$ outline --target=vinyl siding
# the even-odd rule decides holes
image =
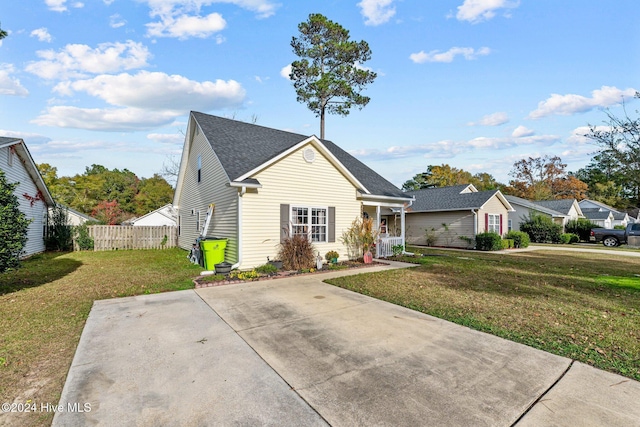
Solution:
[[[5,173],[7,181],[11,183],[19,183],[14,192],[18,199],[21,211],[32,221],[29,225],[27,235],[28,239],[24,249],[24,256],[28,256],[45,250],[44,239],[45,216],[48,209],[44,201],[37,201],[31,207],[31,202],[23,196],[25,193],[33,197],[37,195],[38,189],[26,169],[20,158],[17,154],[13,154],[12,166],[8,166],[9,147],[0,149],[0,167]]]
[[[237,189],[228,186],[228,178],[209,143],[200,130],[196,131],[197,124],[191,120],[187,135],[191,139],[184,178],[177,208],[180,219],[180,235],[178,240],[179,246],[185,249],[190,249],[199,235],[196,223],[199,211],[201,220],[200,224],[204,224],[208,207],[212,202],[216,205],[206,236],[219,237],[228,239],[225,255],[225,260],[232,263],[237,262],[237,232],[238,228],[237,221]],[[201,181],[197,183],[198,167],[198,156],[201,156]]]
[[[477,232],[482,233],[486,231],[485,220],[485,214],[497,214],[502,215],[502,234],[508,233],[508,210],[496,196],[495,196],[488,200],[485,204],[482,209],[478,209],[478,223]]]
[[[426,245],[426,230],[435,229],[435,233],[437,237],[436,246],[459,247],[465,247],[468,245],[458,237],[464,236],[474,238],[473,214],[470,210],[461,211],[423,213],[418,212],[406,214],[406,238],[407,244]],[[448,225],[448,232],[443,225],[443,224]]]
[[[548,214],[533,210],[523,206],[511,203],[513,208],[515,209],[515,212],[508,212],[508,216],[511,221],[512,219],[512,226],[514,231],[520,231],[520,225],[528,219],[531,211],[532,212],[552,218]]]
[[[242,220],[243,256],[241,268],[245,269],[265,264],[268,256],[272,259],[276,258],[280,241],[280,204],[288,204],[294,206],[323,207],[335,207],[336,216],[335,243],[313,243],[322,256],[330,250],[337,250],[342,258],[346,258],[347,250],[339,241],[342,232],[350,226],[353,220],[361,214],[361,202],[356,199],[356,188],[311,144],[307,144],[254,176],[263,186],[256,191],[248,192],[242,197]],[[302,152],[307,148],[312,148],[316,155],[314,163],[305,162]]]

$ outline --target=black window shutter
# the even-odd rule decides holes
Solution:
[[[289,233],[289,218],[290,204],[280,204],[280,244],[288,237]]]
[[[328,242],[331,243],[335,242],[335,207],[329,207],[328,210]]]

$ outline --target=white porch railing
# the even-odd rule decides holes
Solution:
[[[376,257],[379,258],[388,257],[393,255],[393,249],[392,251],[393,246],[402,245],[403,241],[402,237],[380,237],[378,242],[376,245]]]

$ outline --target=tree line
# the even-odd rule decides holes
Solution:
[[[54,199],[58,203],[95,218],[100,222],[106,224],[119,224],[125,220],[145,214],[172,202],[173,196],[173,189],[162,176],[155,174],[150,178],[139,178],[132,172],[127,169],[109,169],[101,165],[94,164],[85,168],[84,172],[71,177],[67,176],[58,177],[57,168],[45,163],[37,165],[40,172],[46,184]]]

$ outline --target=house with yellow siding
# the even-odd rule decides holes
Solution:
[[[499,190],[478,191],[472,184],[433,188],[409,191],[405,194],[415,196],[415,201],[406,213],[406,239],[408,244],[464,248],[469,248],[475,246],[475,238],[477,234],[487,232],[495,232],[503,236],[508,231],[507,227],[508,213],[515,211],[509,202]]]
[[[388,255],[392,245],[404,244],[404,208],[414,200],[381,176],[330,141],[191,111],[187,130],[173,204],[178,216],[179,246],[189,250],[200,235],[226,239],[225,260],[240,269],[254,268],[276,258],[280,243],[288,236],[299,233],[306,233],[321,256],[333,249],[346,258],[348,249],[340,242],[340,237],[356,218],[364,215],[372,217],[381,225],[381,237],[377,246],[377,256]]]

